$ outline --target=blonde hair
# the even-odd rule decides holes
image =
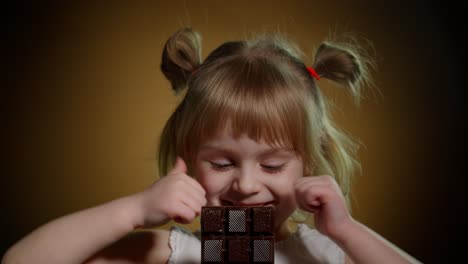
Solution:
[[[303,160],[306,173],[333,175],[347,198],[352,176],[360,166],[356,157],[358,145],[336,127],[329,113],[328,105],[315,80],[308,72],[306,67],[299,56],[299,49],[279,35],[261,37],[253,40],[227,42],[215,49],[202,63],[201,56],[201,39],[199,33],[187,28],[175,33],[166,43],[162,57],[161,70],[177,92],[187,89],[183,99],[165,125],[160,139],[159,158],[160,175],[166,175],[174,163],[176,156],[180,156],[187,161],[190,170],[200,144],[219,133],[229,123],[235,137],[245,134],[255,140],[264,139],[267,143],[293,149]],[[367,81],[367,60],[359,55],[359,50],[350,45],[324,42],[317,49],[313,66],[321,78],[327,78],[349,89],[355,98],[359,99],[361,84]]]

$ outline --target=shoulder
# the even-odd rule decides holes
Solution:
[[[306,224],[300,224],[298,227],[297,232],[285,241],[278,244],[280,250],[283,254],[288,255],[287,258],[291,258],[299,260],[303,263],[344,263],[345,254],[341,248],[329,238],[318,231],[318,230],[309,228]]]
[[[198,237],[197,237],[189,230],[183,227],[174,226],[169,229],[171,230],[158,229],[139,232],[135,232],[133,235],[136,243],[131,243],[133,248],[138,247],[139,254],[142,254],[146,257],[137,261],[139,264],[142,260],[145,263],[195,263],[200,260],[201,255],[200,248],[201,243]]]
[[[152,250],[149,250],[148,255],[150,261],[147,263],[166,263],[170,256],[172,251],[169,245],[170,231],[166,230],[151,230],[148,235],[153,239],[151,240],[152,244],[148,247]]]
[[[171,252],[170,257],[169,255],[168,263],[198,263],[201,258],[201,243],[200,238],[187,229],[180,227],[172,227],[170,231],[169,241],[169,245]]]
[[[324,254],[339,254],[343,253],[342,249],[332,240],[328,236],[324,235],[317,230],[311,228],[304,224],[300,224],[298,228],[298,234],[304,242],[305,241],[309,245],[321,252],[324,252]]]
[[[99,264],[120,262],[118,261],[123,261],[126,263],[166,263],[171,254],[171,249],[168,242],[171,233],[167,230],[161,230],[157,229],[155,230],[145,230],[133,232],[111,245],[99,252],[88,261],[86,263]]]

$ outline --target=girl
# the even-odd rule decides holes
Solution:
[[[200,241],[196,236],[180,228],[134,232],[136,228],[160,226],[172,219],[181,223],[191,223],[204,205],[275,206],[275,226],[276,234],[275,263],[416,263],[417,261],[375,233],[353,219],[347,208],[350,180],[354,170],[359,164],[354,158],[356,147],[333,123],[329,115],[326,102],[317,85],[319,78],[327,78],[349,88],[355,97],[359,98],[360,87],[367,79],[367,63],[352,46],[324,43],[318,48],[313,67],[307,67],[299,58],[297,49],[293,45],[278,37],[261,38],[251,41],[226,42],[216,49],[202,63],[200,36],[190,29],[182,29],[174,34],[165,45],[161,67],[176,93],[186,89],[185,97],[168,121],[162,133],[159,154],[160,175],[166,175],[142,192],[57,219],[39,228],[13,246],[6,254],[2,263],[200,263]],[[290,229],[287,221],[297,209],[313,214],[316,230],[301,223],[296,230]]]

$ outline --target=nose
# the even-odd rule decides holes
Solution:
[[[259,192],[261,187],[261,183],[258,178],[258,176],[254,169],[244,168],[242,168],[237,174],[232,185],[233,190],[243,195],[247,196],[255,194]]]

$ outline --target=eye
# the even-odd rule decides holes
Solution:
[[[279,165],[261,165],[264,170],[270,173],[277,173],[281,172],[284,168],[286,164],[283,164]]]
[[[222,171],[225,170],[226,170],[233,166],[233,163],[232,163],[228,161],[209,161],[210,164],[213,169]]]

